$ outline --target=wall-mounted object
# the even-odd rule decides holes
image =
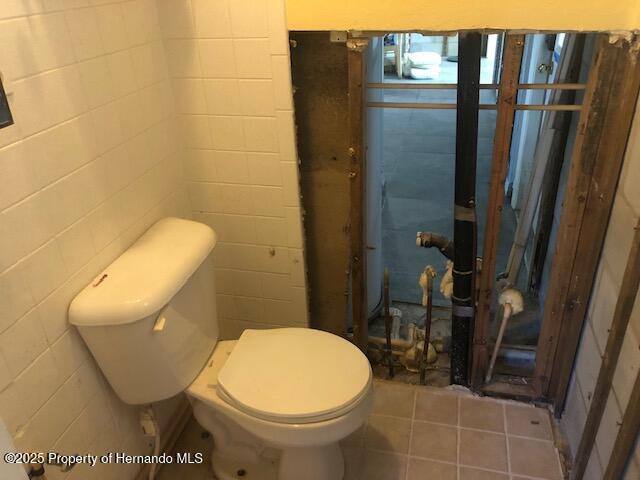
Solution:
[[[9,106],[8,100],[2,83],[2,79],[0,76],[0,129],[9,126],[13,124],[13,118]]]

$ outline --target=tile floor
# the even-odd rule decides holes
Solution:
[[[562,480],[562,476],[558,452],[555,447],[550,417],[546,410],[525,404],[475,397],[469,394],[428,387],[416,387],[387,382],[376,382],[373,412],[367,424],[342,442],[346,466],[345,480],[521,480],[531,479]],[[159,480],[181,479],[202,480],[213,479],[209,464],[184,466],[172,465],[164,468],[158,476]],[[210,440],[201,437],[202,430],[193,420],[178,441],[177,451],[203,451],[208,461]]]

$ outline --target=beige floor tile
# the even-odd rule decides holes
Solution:
[[[398,455],[389,453],[365,451],[363,455],[361,470],[359,480],[405,480],[407,464],[407,457],[403,455]]]
[[[364,439],[365,449],[371,449],[404,454],[408,453],[411,425],[411,420],[401,418],[375,415],[371,415],[365,430]]]
[[[496,432],[504,432],[504,421],[503,404],[493,400],[485,399],[460,397],[460,426]]]
[[[407,480],[424,480],[428,479],[439,480],[456,480],[457,476],[457,468],[455,464],[451,464],[433,461],[414,458],[410,458],[408,466]]]
[[[359,480],[362,466],[363,448],[348,446],[343,446],[342,449],[345,465],[345,471],[344,480]]]
[[[461,465],[476,467],[505,472],[507,471],[507,462],[506,443],[505,436],[501,434],[472,430],[460,429],[460,454],[459,461]]]
[[[548,440],[553,439],[550,421],[549,412],[545,409],[528,406],[506,405],[506,410],[507,432],[509,434]]]
[[[416,398],[415,415],[414,419],[418,420],[457,425],[458,419],[457,396],[452,394],[436,393],[430,389],[418,390]]]
[[[461,467],[459,480],[509,480],[509,476],[505,473],[501,473],[484,470],[477,469],[466,467]]]
[[[412,418],[414,406],[415,391],[413,387],[409,387],[396,384],[386,383],[376,383],[374,386],[374,400],[372,413],[377,414],[389,415],[407,418]]]
[[[410,455],[449,462],[457,462],[457,429],[453,427],[424,422],[414,421],[410,449]]]
[[[509,437],[509,447],[511,467],[512,474],[536,477],[552,480],[559,480],[562,478],[556,452],[552,442],[537,440]]]

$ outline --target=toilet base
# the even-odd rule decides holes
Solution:
[[[214,452],[212,455],[212,467],[216,480],[237,480],[241,479],[254,480],[278,480],[278,459],[272,459],[262,458],[257,462],[253,462],[225,457]]]
[[[278,480],[342,480],[344,476],[344,459],[338,442],[328,445],[309,448],[288,448],[283,450],[279,467]]]

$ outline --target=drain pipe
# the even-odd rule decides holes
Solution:
[[[435,247],[449,260],[454,260],[454,247],[453,242],[443,235],[431,232],[417,232],[416,245],[420,247],[429,248]]]
[[[479,101],[481,34],[477,32],[465,32],[459,34],[458,76],[456,131],[454,234],[452,317],[451,360],[451,384],[469,385],[470,354],[475,316],[475,295],[476,223],[476,203],[475,194]]]

